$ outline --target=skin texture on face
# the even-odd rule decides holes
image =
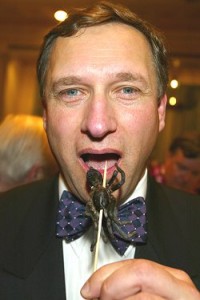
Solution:
[[[165,181],[167,185],[176,188],[192,193],[194,193],[198,186],[198,183],[200,179],[200,158],[189,158],[185,157],[181,149],[180,149],[175,152],[176,153],[169,154],[169,155],[166,160],[165,165]]]
[[[86,173],[89,167],[92,166],[102,172],[107,159],[108,163],[107,179],[111,176],[115,169],[114,165],[116,161],[126,174],[126,181],[120,192],[120,198],[123,202],[132,192],[144,172],[147,160],[155,143],[158,133],[164,127],[166,96],[161,99],[161,103],[158,107],[156,77],[149,45],[141,33],[127,25],[114,23],[90,27],[72,37],[58,38],[52,51],[47,74],[45,92],[44,124],[52,147],[62,169],[68,188],[82,200],[86,202],[89,196],[86,187]],[[119,196],[117,191],[115,197]]]

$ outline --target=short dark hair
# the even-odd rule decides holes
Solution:
[[[182,135],[175,138],[172,142],[169,148],[170,153],[174,154],[180,149],[183,153],[186,158],[200,158],[200,132],[187,132]]]
[[[74,12],[70,14],[68,18],[54,28],[45,36],[37,64],[37,74],[40,87],[40,93],[43,98],[44,96],[44,89],[49,57],[55,41],[59,37],[67,37],[75,35],[80,29],[113,22],[126,24],[131,26],[143,34],[146,38],[151,48],[153,60],[157,76],[158,94],[158,99],[160,99],[165,93],[168,81],[168,69],[167,52],[160,33],[159,33],[149,24],[127,8],[120,5],[105,1],[101,1],[88,8],[78,9],[74,10]]]

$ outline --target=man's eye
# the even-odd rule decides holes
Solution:
[[[140,89],[139,89],[135,87],[129,86],[124,86],[126,87],[122,87],[119,91],[120,94],[127,97],[132,97],[132,96],[134,97],[140,94],[141,93]]]
[[[63,101],[62,102],[67,104],[74,105],[79,103],[83,101],[87,98],[88,94],[87,90],[82,88],[83,87],[61,87],[59,90],[54,93],[55,98],[59,101]]]
[[[129,101],[134,101],[138,99],[141,95],[141,91],[138,88],[130,86],[124,86],[117,88],[115,92],[115,97],[120,100],[128,102],[127,101],[131,102]]]
[[[69,89],[64,92],[69,96],[77,96],[78,94],[78,90],[76,89]]]
[[[79,89],[75,88],[66,88],[68,89],[64,89],[58,92],[58,97],[63,100],[67,101],[67,100],[71,101],[77,99],[78,99],[83,96],[82,92]]]
[[[135,90],[131,87],[126,87],[121,90],[126,94],[132,94],[134,91]]]

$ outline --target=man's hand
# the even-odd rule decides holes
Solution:
[[[87,299],[119,300],[126,300],[137,299],[159,300],[163,299],[172,300],[200,300],[200,294],[187,274],[183,271],[167,267],[148,260],[140,259],[133,259],[110,264],[104,266],[95,272],[88,280],[81,291],[82,296]]]

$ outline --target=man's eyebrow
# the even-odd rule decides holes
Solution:
[[[134,74],[130,72],[121,72],[117,74],[116,75],[117,79],[119,79],[125,81],[137,81],[142,83],[146,85],[147,85],[147,82],[145,78],[139,74],[138,73],[134,73]]]
[[[56,90],[58,86],[64,85],[68,85],[80,83],[81,82],[81,78],[76,76],[67,76],[69,77],[64,77],[59,79],[54,82],[53,81],[52,90]]]

